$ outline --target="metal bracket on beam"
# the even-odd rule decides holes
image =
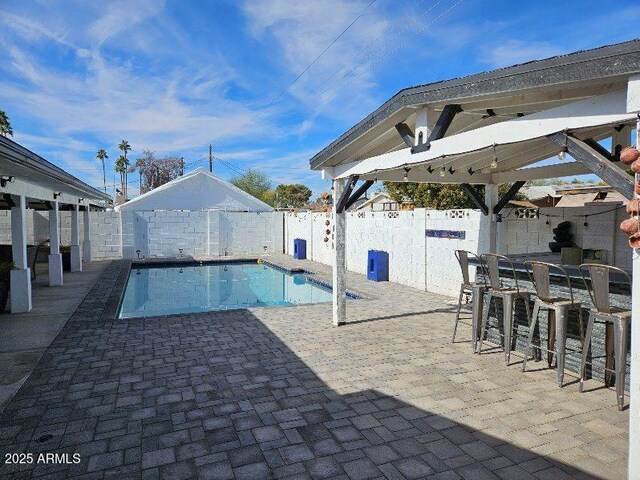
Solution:
[[[348,210],[368,189],[375,182],[371,180],[367,180],[351,195],[347,202],[345,206],[345,210]]]
[[[445,106],[429,136],[426,143],[414,146],[411,150],[412,154],[429,151],[431,142],[440,139],[444,137],[453,120],[455,115],[463,111],[462,107],[457,104],[450,104]]]
[[[412,148],[415,142],[415,136],[413,132],[408,125],[402,122],[399,123],[394,126],[398,132],[407,146],[407,147]]]
[[[634,185],[633,178],[624,171],[610,162],[609,159],[584,142],[564,133],[555,133],[547,137],[551,142],[561,147],[566,145],[568,151],[574,159],[582,163],[590,170],[608,184],[628,199],[632,199],[634,195]]]
[[[493,214],[498,214],[508,203],[515,195],[526,182],[524,181],[516,181],[511,187],[499,200],[496,204],[493,209]]]
[[[347,184],[336,204],[336,212],[341,213],[345,211],[347,203],[355,185],[359,179],[359,175],[353,175],[348,178]]]
[[[476,206],[476,207],[480,209],[484,215],[489,215],[489,210],[482,197],[478,191],[475,187],[467,183],[463,183],[459,185],[462,189],[472,201]]]
[[[3,193],[3,198],[10,208],[12,208],[16,206],[16,204],[13,199],[11,195],[5,193],[4,195]]]

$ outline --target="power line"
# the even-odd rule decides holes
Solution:
[[[264,107],[262,107],[263,112],[270,107],[283,96],[285,92],[289,90],[331,47],[355,24],[363,15],[377,0],[371,0],[369,4],[365,7],[351,23],[308,65],[305,68],[295,79],[284,88]],[[240,130],[251,122],[255,121],[255,118],[248,120],[240,125],[236,130]]]
[[[372,68],[379,64],[392,53],[398,50],[401,46],[402,42],[397,42],[394,48],[387,51],[384,54],[375,56],[375,62],[369,65]],[[425,28],[433,25],[438,20],[460,5],[465,0],[459,0],[451,5],[439,15],[434,18],[428,23],[425,26]],[[330,97],[326,95],[324,102],[322,98],[331,88],[330,84],[317,95],[320,97],[320,105],[326,102]],[[344,88],[363,75],[367,70],[362,70],[359,74],[352,76],[348,82],[340,86],[340,88]],[[422,17],[443,1],[439,0],[437,3],[419,16],[421,17],[417,17],[410,23],[415,24]],[[365,63],[364,61],[351,68],[343,78],[352,73]],[[408,36],[404,36],[404,42],[408,41]],[[334,92],[339,90],[335,87]]]

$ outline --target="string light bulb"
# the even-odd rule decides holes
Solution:
[[[566,145],[562,147],[562,148],[558,154],[557,157],[559,160],[563,161],[566,157],[567,150],[568,150]]]
[[[445,166],[442,166],[440,170],[439,174],[441,177],[445,177],[446,173],[446,169]]]
[[[495,170],[496,169],[498,168],[498,160],[496,152],[496,146],[497,145],[493,144],[493,159],[490,165],[490,168]]]
[[[558,159],[562,161],[564,160],[568,151],[567,140],[567,132],[565,129],[564,136],[564,144],[561,149],[557,156]]]

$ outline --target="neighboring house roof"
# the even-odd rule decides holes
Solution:
[[[126,203],[115,207],[116,211],[169,210],[187,210],[191,211],[204,210],[243,211],[265,212],[274,210],[270,206],[226,181],[213,175],[204,169],[199,168],[133,199]]]
[[[357,211],[358,210],[365,208],[375,203],[388,202],[395,202],[387,193],[383,192],[379,192],[369,199],[357,207]]]
[[[23,146],[8,138],[0,135],[0,170],[3,176],[14,177],[16,181],[25,183],[24,190],[29,198],[35,198],[45,200],[53,200],[54,198],[49,192],[56,192],[58,200],[65,203],[82,203],[107,202],[111,201],[111,197],[99,190],[92,187]],[[10,185],[3,192],[8,193],[13,193],[9,187],[16,185]]]
[[[528,200],[536,200],[544,198],[548,196],[554,196],[556,193],[556,187],[552,185],[536,186],[526,186],[520,189],[518,192]]]

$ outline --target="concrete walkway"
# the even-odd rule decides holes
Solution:
[[[581,395],[575,382],[558,389],[553,371],[531,361],[531,370],[523,374],[517,361],[507,368],[498,348],[479,355],[471,354],[469,328],[461,328],[459,342],[450,343],[454,310],[451,299],[394,284],[368,282],[362,275],[348,274],[349,288],[370,298],[348,302],[348,325],[338,328],[331,326],[331,304],[321,304],[180,315],[115,321],[116,304],[126,279],[128,262],[113,262],[104,272],[0,418],[1,452],[54,452],[80,455],[79,462],[0,465],[0,477],[10,479],[36,477],[98,479],[114,478],[177,479],[412,479],[625,479],[629,412],[617,412],[614,393],[589,382],[590,391]],[[296,262],[327,280],[330,268],[307,261]],[[292,264],[290,258],[271,256],[275,263]]]
[[[30,313],[16,314],[4,313],[0,315],[0,373],[0,413],[8,401],[20,387],[31,372],[46,349],[50,345],[100,276],[108,262],[85,263],[83,272],[64,272],[64,286],[50,287],[48,282],[47,264],[37,264],[37,277],[32,286],[32,299],[33,309]]]

